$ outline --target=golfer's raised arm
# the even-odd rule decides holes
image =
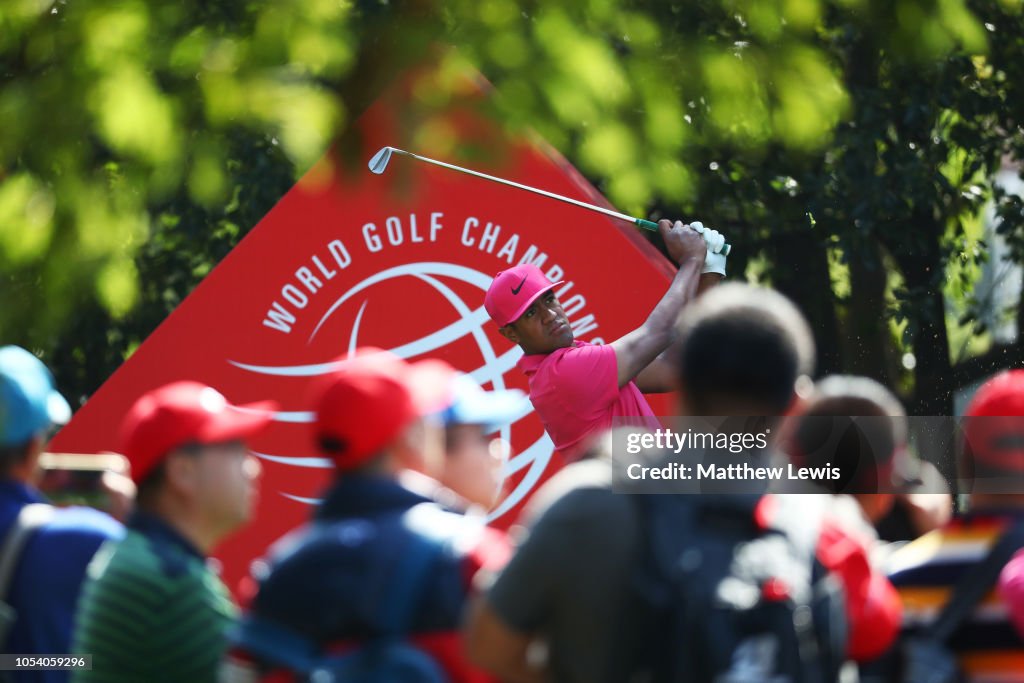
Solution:
[[[678,221],[673,225],[667,220],[660,220],[658,226],[670,257],[679,265],[679,269],[666,293],[652,311],[643,325],[610,344],[616,353],[618,386],[622,387],[635,378],[667,348],[672,340],[674,324],[684,305],[696,295],[707,252],[706,240],[695,229]]]

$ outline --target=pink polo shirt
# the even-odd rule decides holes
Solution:
[[[560,450],[575,449],[586,445],[583,441],[589,436],[596,435],[610,428],[614,417],[636,417],[649,428],[656,429],[660,426],[642,393],[632,380],[620,389],[617,383],[617,361],[614,349],[608,345],[596,345],[576,340],[573,346],[559,349],[551,353],[523,356],[516,365],[527,375],[529,383],[529,397],[555,447]]]

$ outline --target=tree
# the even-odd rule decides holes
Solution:
[[[87,396],[259,218],[387,82],[412,65],[438,58],[448,70],[465,63],[482,71],[497,87],[492,114],[505,125],[534,128],[568,156],[622,208],[639,213],[693,215],[726,230],[737,251],[730,270],[766,280],[798,301],[813,323],[824,371],[853,371],[878,377],[906,391],[917,411],[944,413],[960,373],[951,371],[949,330],[977,338],[970,296],[984,248],[965,227],[994,193],[987,179],[1004,154],[1019,154],[1021,20],[1018,0],[698,0],[678,4],[600,0],[524,3],[502,0],[341,4],[324,0],[283,2],[159,3],[117,0],[48,4],[24,0],[0,12],[0,65],[7,81],[0,97],[0,191],[0,263],[4,302],[0,312],[2,337],[47,352],[69,394]],[[1016,260],[1024,247],[1020,201],[997,195]],[[435,92],[408,120],[426,128],[445,95]],[[434,153],[458,156],[453,140],[433,135]],[[911,371],[900,362],[912,351],[917,364]]]
[[[950,328],[975,322],[970,300],[985,245],[965,227],[996,194],[990,182],[1001,161],[1021,146],[1020,115],[1021,14],[998,2],[975,2],[973,8],[995,47],[986,58],[977,54],[976,42],[923,60],[917,41],[907,49],[872,30],[863,13],[834,5],[820,26],[819,37],[839,69],[852,106],[847,118],[835,127],[832,142],[817,151],[775,149],[771,156],[711,146],[705,156],[713,172],[701,175],[701,204],[729,208],[726,217],[745,238],[741,241],[763,247],[766,278],[798,301],[814,322],[823,371],[865,374],[906,390],[912,410],[919,414],[950,415],[952,390],[993,369],[985,364],[971,377],[952,371]],[[1004,232],[1020,231],[1018,199],[998,195]],[[911,372],[899,362],[912,350],[915,363]],[[962,315],[946,313],[950,302]]]
[[[119,319],[137,303],[139,275],[133,256],[160,230],[165,210],[186,198],[197,210],[190,218],[201,219],[205,208],[215,216],[237,199],[228,178],[228,163],[238,131],[251,130],[284,149],[284,159],[302,170],[320,155],[344,118],[343,105],[330,85],[348,71],[354,55],[346,39],[353,20],[343,4],[327,1],[267,3],[142,2],[138,0],[98,0],[91,2],[16,0],[0,8],[0,73],[5,74],[0,103],[0,263],[3,293],[0,324],[4,339],[49,349],[74,309],[94,302]],[[210,226],[197,223],[189,227],[195,235]]]

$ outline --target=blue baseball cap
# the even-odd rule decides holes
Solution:
[[[48,368],[35,356],[21,347],[10,345],[0,348],[0,447],[13,446],[22,444],[53,426],[66,423],[71,418],[71,409],[68,403],[55,389],[53,377]]]
[[[448,408],[441,413],[445,426],[460,424],[476,424],[483,425],[490,431],[510,422],[529,411],[530,405],[524,393],[519,389],[486,391],[469,375],[462,373],[452,380],[452,401]]]

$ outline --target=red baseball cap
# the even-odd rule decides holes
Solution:
[[[492,320],[501,327],[517,320],[536,299],[546,292],[563,283],[563,281],[551,283],[535,264],[521,264],[500,272],[495,277],[486,293],[484,306]]]
[[[966,408],[963,429],[969,452],[973,459],[1004,470],[1024,471],[1024,370],[1008,370],[995,376],[980,387]]]
[[[135,402],[122,421],[121,428],[122,451],[130,461],[132,478],[137,483],[143,481],[171,450],[187,444],[212,444],[249,439],[268,425],[278,405],[275,401],[265,401],[236,406],[229,403],[221,393],[209,386],[193,381],[177,381],[147,392]]]
[[[317,387],[313,404],[316,412],[315,435],[318,448],[331,457],[339,470],[350,470],[364,463],[392,442],[416,419],[442,411],[451,401],[453,381],[457,373],[447,362],[431,359],[409,363],[393,353],[372,347],[364,347],[349,358],[341,359],[342,366]]]

